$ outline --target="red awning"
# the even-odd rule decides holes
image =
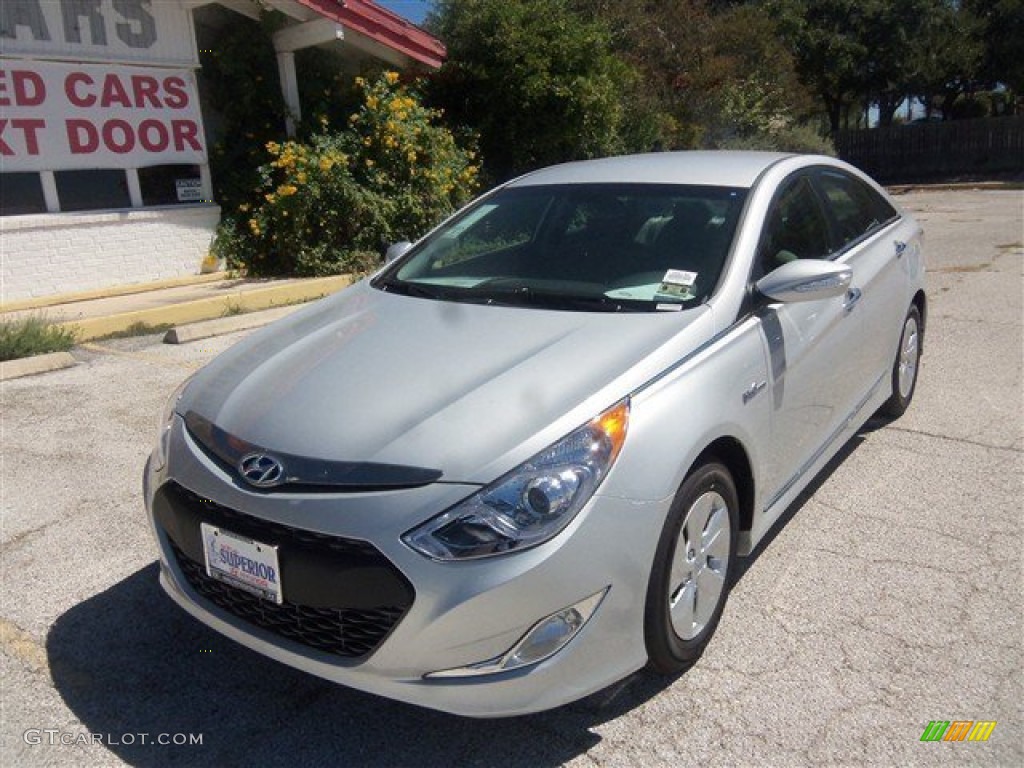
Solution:
[[[354,30],[383,45],[398,51],[416,61],[435,69],[441,66],[446,56],[446,48],[442,42],[425,31],[391,11],[375,4],[372,0],[297,0],[300,4],[327,18]]]

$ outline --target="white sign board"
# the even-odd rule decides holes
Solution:
[[[177,199],[180,202],[200,202],[204,200],[203,196],[202,181],[199,179],[176,179],[175,183]]]
[[[135,62],[196,67],[198,59],[188,13],[182,0],[1,0],[0,5],[0,51],[4,56],[21,55],[39,58]]]
[[[4,59],[0,63],[0,160],[5,171],[27,171],[142,167],[167,164],[201,164],[207,161],[196,82],[191,70],[95,64],[80,64]]]

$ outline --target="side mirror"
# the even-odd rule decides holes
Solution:
[[[852,271],[850,267],[832,262],[813,259],[802,259],[784,264],[758,280],[755,286],[759,293],[771,299],[787,303],[819,300],[841,296],[846,292],[852,280]]]
[[[385,264],[390,263],[403,255],[412,247],[412,243],[408,241],[400,241],[389,246],[386,251],[385,256]]]

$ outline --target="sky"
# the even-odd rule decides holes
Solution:
[[[401,15],[414,23],[420,24],[424,19],[428,11],[431,4],[430,0],[375,0],[377,4],[385,7]]]

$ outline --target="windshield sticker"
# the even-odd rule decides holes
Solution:
[[[665,274],[657,292],[659,296],[688,299],[694,296],[693,288],[697,278],[697,273],[690,271],[670,269]]]
[[[655,308],[658,311],[682,311],[682,305],[677,303],[666,304],[664,303],[658,303]]]

